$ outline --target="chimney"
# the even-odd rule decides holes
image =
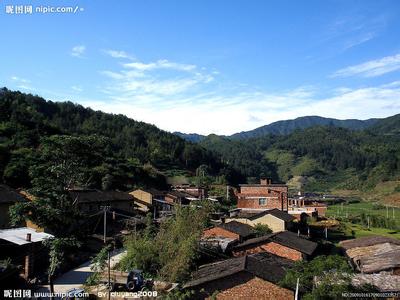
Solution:
[[[264,178],[261,178],[260,181],[260,185],[267,185],[268,183],[268,179]]]
[[[27,233],[26,237],[26,241],[31,242],[31,233]]]

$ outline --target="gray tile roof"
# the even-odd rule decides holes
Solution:
[[[204,265],[199,268],[200,269],[193,274],[193,279],[184,285],[185,288],[198,286],[202,284],[220,279],[241,272],[246,272],[265,280],[277,284],[285,275],[288,269],[292,267],[294,263],[287,259],[266,252],[235,258],[229,259],[215,263]]]

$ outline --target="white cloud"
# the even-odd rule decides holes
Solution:
[[[125,52],[125,51],[114,50],[108,49],[110,50],[103,50],[103,52],[110,56],[114,58],[120,58],[133,59],[133,57]]]
[[[180,71],[192,71],[197,68],[196,67],[195,65],[187,64],[183,64],[179,63],[171,62],[165,59],[162,59],[155,62],[148,63],[136,62],[127,63],[123,64],[124,67],[129,68],[130,68],[142,71],[146,71],[160,69],[168,69]]]
[[[331,77],[348,77],[352,76],[371,77],[375,77],[399,70],[400,70],[400,53],[392,56],[387,56],[380,59],[368,61],[364,63],[352,66],[347,67],[339,70],[332,74]]]
[[[374,32],[367,32],[360,35],[346,41],[345,42],[343,49],[343,50],[347,50],[356,46],[360,45],[369,41],[376,37],[378,35]]]
[[[160,59],[153,62],[145,63],[136,59],[128,63],[122,63],[120,70],[116,71],[106,70],[99,72],[110,79],[102,89],[103,93],[108,94],[114,94],[114,99],[118,101],[130,101],[134,98],[136,102],[142,101],[155,103],[164,102],[162,97],[168,97],[172,96],[182,98],[183,94],[189,91],[194,92],[198,86],[210,83],[214,80],[214,76],[203,70],[199,71],[196,65],[173,62],[165,59]],[[121,56],[118,51],[115,56]],[[129,55],[124,53],[124,57]]]
[[[27,79],[21,78],[17,76],[11,76],[11,79],[16,82],[23,83],[30,83],[31,81]]]
[[[19,89],[27,91],[35,91],[35,88],[31,86],[31,80],[30,80],[16,76],[15,75],[10,77],[12,81],[17,85],[14,86],[18,89]]]
[[[109,112],[124,114],[134,119],[154,124],[160,128],[169,131],[194,132],[202,134],[214,133],[219,134],[229,134],[252,129],[280,120],[291,119],[302,116],[316,115],[341,119],[364,119],[374,117],[384,117],[398,113],[398,100],[400,96],[400,86],[394,82],[379,86],[355,89],[341,88],[328,91],[332,96],[318,97],[318,89],[314,87],[301,87],[281,93],[271,93],[259,91],[250,91],[244,92],[216,90],[205,93],[192,94],[192,96],[170,93],[168,97],[150,92],[127,98],[123,95],[119,97],[111,97],[113,101],[105,102],[87,102],[89,106]]]
[[[86,50],[86,47],[83,45],[76,45],[78,46],[74,46],[71,50],[71,53],[70,54],[75,57],[82,58]]]
[[[79,86],[71,86],[71,89],[76,92],[80,92],[79,93],[83,91],[83,88]]]

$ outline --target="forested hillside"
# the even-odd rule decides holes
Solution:
[[[354,130],[333,126],[317,126],[295,131],[287,135],[277,134],[268,134],[256,138],[240,139],[210,135],[195,144],[143,122],[138,122],[121,115],[114,115],[92,110],[69,102],[64,103],[47,101],[39,97],[2,89],[0,93],[0,173],[2,182],[15,187],[29,187],[39,167],[46,164],[49,157],[59,149],[69,149],[71,155],[78,155],[74,161],[84,161],[81,172],[87,174],[90,180],[81,184],[86,186],[107,189],[127,189],[137,185],[166,187],[165,175],[174,170],[180,170],[195,177],[196,169],[206,170],[211,180],[233,184],[256,181],[261,176],[271,176],[275,181],[288,182],[294,177],[301,176],[309,178],[305,189],[312,190],[336,188],[355,189],[368,189],[383,181],[400,179],[400,115],[375,121],[366,130]]]
[[[297,130],[288,135],[268,135],[257,138],[247,139],[242,141],[212,136],[205,138],[200,144],[210,150],[219,153],[225,161],[240,169],[249,177],[255,176],[261,172],[270,175],[276,180],[286,182],[296,176],[306,176],[312,178],[314,185],[309,185],[310,191],[316,188],[320,182],[325,182],[323,188],[364,189],[373,188],[378,182],[400,179],[400,136],[396,134],[397,122],[400,116],[395,116],[376,123],[375,127],[367,130],[355,131],[343,128],[328,126],[321,126],[313,127],[303,130]],[[391,134],[382,134],[382,125],[388,126],[384,129]]]
[[[162,185],[165,179],[159,171],[173,168],[182,169],[194,174],[196,169],[201,165],[206,165],[211,174],[218,174],[223,166],[212,153],[198,145],[186,141],[170,133],[161,130],[154,126],[142,122],[138,122],[121,115],[108,114],[90,109],[68,102],[63,103],[47,101],[39,97],[2,89],[0,93],[0,172],[2,181],[14,187],[28,187],[32,176],[31,171],[33,165],[38,164],[38,156],[52,135],[54,143],[59,144],[68,136],[80,137],[75,142],[83,146],[93,145],[102,157],[95,165],[90,166],[92,173],[92,180],[88,184],[96,187],[113,188],[126,188],[135,184],[141,184]],[[223,173],[229,176],[229,170],[224,168]]]
[[[375,124],[379,120],[377,119],[360,120],[354,119],[342,120],[330,118],[326,118],[317,116],[304,116],[306,117],[301,117],[291,120],[286,120],[274,122],[268,125],[257,128],[253,130],[242,132],[231,135],[230,137],[234,139],[241,139],[254,138],[264,136],[269,134],[280,135],[286,135],[300,129],[306,129],[311,127],[320,126],[325,126],[345,128],[355,130],[359,130],[367,128]]]
[[[317,116],[304,116],[306,117],[301,117],[291,120],[284,120],[271,123],[248,131],[244,131],[227,136],[221,136],[238,140],[261,137],[268,135],[286,135],[300,129],[306,129],[311,127],[320,126],[340,127],[355,130],[362,130],[371,127],[380,121],[380,119],[372,119],[362,120],[352,119],[342,120],[330,118],[326,118]],[[178,132],[173,133],[191,142],[199,142],[206,138],[206,136],[193,133],[189,134]]]

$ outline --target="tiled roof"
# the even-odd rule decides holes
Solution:
[[[10,187],[6,185],[0,185],[0,204],[5,203],[9,203],[11,204],[19,202],[25,202],[26,200],[24,197],[15,190]]]
[[[294,220],[296,218],[286,212],[278,209],[273,209],[268,211],[267,210],[267,214],[270,214],[284,221],[289,222]]]
[[[249,225],[245,224],[235,221],[230,221],[232,222],[224,223],[218,226],[219,227],[231,232],[238,234],[240,236],[245,238],[250,236],[255,233],[253,227]]]
[[[110,191],[90,190],[72,190],[68,193],[70,193],[71,197],[79,203],[101,202],[120,201],[125,201],[134,200],[134,197],[128,193],[124,192],[116,191]]]
[[[317,243],[307,240],[307,239],[297,235],[298,234],[288,231],[284,231],[276,234],[271,238],[272,240],[273,241],[277,243],[288,247],[299,251],[308,255],[312,255],[313,253],[316,249],[318,245]]]
[[[312,255],[316,249],[318,245],[317,243],[308,240],[302,237],[300,237],[296,234],[292,232],[288,231],[281,232],[270,234],[256,238],[250,239],[233,248],[237,250],[245,248],[253,245],[255,246],[267,242],[274,242],[278,244],[282,245],[308,255]]]
[[[193,279],[184,286],[185,288],[198,286],[199,285],[216,280],[244,271],[254,275],[262,279],[276,284],[283,279],[288,269],[289,269],[293,266],[293,262],[287,259],[265,252],[241,257],[229,259],[215,263],[204,265],[200,267],[198,271],[193,274]]]
[[[365,237],[354,239],[342,241],[338,244],[342,247],[347,250],[352,248],[359,247],[366,247],[376,245],[376,244],[389,243],[400,245],[400,240],[388,237],[382,236],[367,236],[369,237]]]

